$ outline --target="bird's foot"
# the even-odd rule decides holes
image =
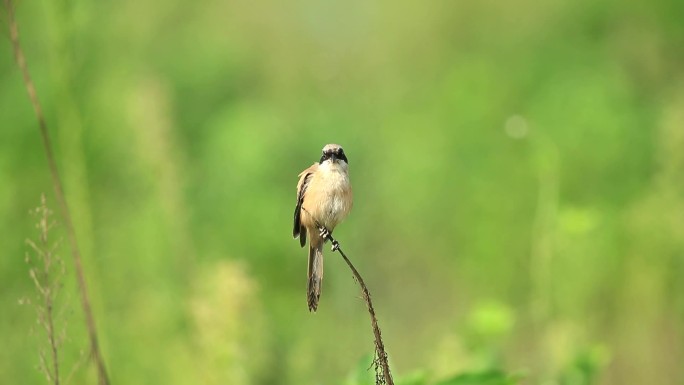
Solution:
[[[336,240],[334,240],[333,239],[331,248],[332,252],[334,252],[340,249],[339,242]]]
[[[327,240],[331,235],[330,231],[326,228],[326,227],[322,226],[319,229],[319,234],[323,239]]]

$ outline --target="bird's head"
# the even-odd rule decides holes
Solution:
[[[332,165],[343,165],[345,168],[348,164],[348,160],[345,154],[343,149],[340,145],[334,144],[327,144],[323,149],[319,164],[323,165],[325,162],[329,162]]]

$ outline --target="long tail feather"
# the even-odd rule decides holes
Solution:
[[[322,251],[323,243],[315,244],[310,241],[308,261],[308,272],[307,295],[308,306],[310,311],[316,311],[317,309],[320,296],[323,274],[323,255]]]

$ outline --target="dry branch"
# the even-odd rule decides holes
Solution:
[[[330,240],[333,247],[333,251],[338,251],[350,268],[356,280],[359,284],[362,290],[364,300],[366,303],[371,320],[371,325],[374,333],[375,353],[375,359],[373,363],[377,369],[378,363],[382,371],[381,376],[376,376],[376,384],[381,384],[394,385],[389,366],[387,354],[384,345],[372,302],[370,293],[362,277],[340,247],[339,242],[334,239],[330,233],[326,231],[326,239]],[[325,229],[321,227],[321,232]]]
[[[99,345],[94,319],[91,308],[87,286],[81,260],[81,256],[72,219],[63,190],[61,179],[59,175],[45,118],[31,77],[28,68],[25,55],[20,44],[18,26],[14,14],[14,8],[12,0],[3,0],[7,12],[9,31],[16,63],[22,74],[24,83],[38,122],[41,137],[51,175],[56,198],[63,218],[75,267],[82,307],[86,320],[90,344],[90,353],[97,367],[99,385],[108,385],[109,381],[106,369]]]
[[[393,379],[391,373],[388,362],[388,356],[385,350],[380,328],[378,324],[370,293],[361,275],[343,251],[340,246],[339,242],[333,238],[331,233],[322,225],[318,221],[314,219],[322,235],[331,242],[333,251],[338,251],[351,270],[355,279],[359,284],[370,316],[372,329],[374,334],[375,358],[372,365],[376,368],[376,385],[384,384],[389,385],[394,385]],[[378,372],[378,368],[382,369]]]

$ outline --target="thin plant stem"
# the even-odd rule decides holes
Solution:
[[[361,275],[343,251],[338,241],[334,239],[329,231],[316,220],[314,219],[324,237],[331,242],[333,251],[338,251],[351,270],[354,277],[361,288],[364,300],[366,304],[370,316],[372,329],[374,334],[375,354],[373,365],[380,366],[382,372],[382,376],[376,376],[376,384],[381,384],[394,385],[393,380],[388,362],[388,358],[382,338],[381,330],[378,324],[376,314],[372,302],[370,292]]]
[[[345,254],[339,245],[339,243],[329,233],[327,238],[335,246],[334,249],[339,252],[351,270],[356,280],[359,284],[362,290],[364,300],[365,300],[371,320],[371,325],[373,330],[376,354],[376,359],[380,360],[380,365],[382,369],[384,379],[386,384],[390,385],[394,385],[388,362],[388,358],[381,335],[381,330],[378,324],[370,293],[362,277],[349,259]]]
[[[8,22],[13,50],[16,63],[22,74],[24,83],[38,122],[39,130],[51,175],[56,198],[63,218],[73,258],[81,300],[82,309],[85,315],[90,343],[90,353],[97,367],[99,385],[109,385],[109,380],[103,358],[100,350],[94,317],[92,311],[87,286],[83,269],[81,256],[74,227],[69,209],[63,190],[61,179],[58,171],[46,122],[36,90],[28,69],[27,61],[20,43],[18,27],[14,14],[14,8],[12,0],[3,0],[8,16]]]

